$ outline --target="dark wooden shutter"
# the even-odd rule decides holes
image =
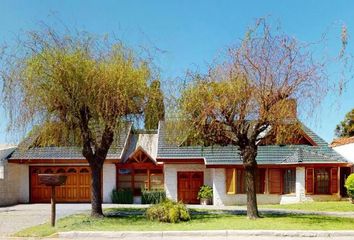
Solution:
[[[331,168],[330,174],[331,188],[331,192],[332,194],[337,193],[338,193],[338,168]]]
[[[309,194],[314,194],[314,169],[312,168],[307,168],[306,171],[306,193]]]
[[[282,190],[281,191],[282,177],[282,173],[281,169],[269,169],[269,173],[268,171],[269,177],[269,193],[274,194],[281,194]]]
[[[235,169],[231,168],[227,168],[226,170],[225,168],[226,182],[226,193],[229,194],[235,194],[236,192],[236,173]]]

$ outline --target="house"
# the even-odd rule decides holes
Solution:
[[[345,137],[336,139],[331,143],[331,147],[337,152],[352,163],[354,163],[354,136],[352,137]]]
[[[243,167],[237,148],[233,146],[211,146],[207,147],[169,144],[167,140],[169,134],[166,130],[164,122],[160,122],[158,129],[154,131],[144,131],[138,132],[132,129],[132,125],[127,123],[107,155],[107,159],[103,167],[102,192],[104,202],[111,202],[111,193],[113,189],[129,188],[133,191],[135,203],[141,200],[141,189],[164,189],[168,198],[189,203],[198,203],[197,193],[201,185],[206,184],[212,186],[214,191],[213,205],[223,205],[246,204],[246,199]],[[293,141],[286,145],[276,145],[269,139],[259,146],[257,158],[258,166],[256,183],[257,197],[259,203],[289,203],[318,200],[339,200],[343,194],[341,182],[343,169],[347,169],[353,165],[327,145],[328,144],[307,127],[303,125],[301,133],[294,135]],[[38,183],[38,173],[62,173],[68,176],[66,185],[57,188],[57,197],[59,202],[88,202],[90,198],[90,169],[86,161],[82,156],[80,148],[72,147],[32,147],[25,149],[18,148],[8,159],[9,164],[13,167],[19,166],[20,171],[15,176],[18,182],[15,186],[18,190],[12,193],[17,202],[28,202],[32,203],[49,202],[50,194],[49,188]]]
[[[12,145],[0,145],[0,206],[13,204],[15,202],[19,201],[19,193],[21,190],[21,186],[19,186],[18,175],[20,171],[21,166],[14,164],[8,164],[7,159],[11,153],[15,150],[16,147]],[[27,199],[21,199],[25,201]]]
[[[342,137],[344,138],[339,138],[332,141],[331,146],[334,150],[340,154],[347,160],[351,163],[354,164],[354,137]],[[351,171],[347,169],[343,169],[344,172],[342,173],[343,177],[341,184],[342,185],[344,185],[345,180],[347,176],[354,172],[354,166],[353,168],[352,166]]]

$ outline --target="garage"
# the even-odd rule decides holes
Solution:
[[[57,167],[49,166],[30,166],[30,199],[31,203],[50,203],[51,191],[50,187],[40,184],[39,181],[38,174],[45,173],[58,173],[67,175],[67,180],[65,185],[56,188],[56,196],[57,202],[90,202],[90,193],[91,195],[90,187],[91,179],[90,168],[87,166],[55,166]]]

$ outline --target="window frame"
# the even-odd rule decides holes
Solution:
[[[286,168],[284,169],[283,170],[283,176],[282,178],[283,182],[283,186],[282,193],[285,194],[290,194],[288,195],[295,194],[296,192],[296,168]],[[291,181],[287,180],[289,181],[286,181],[287,173],[289,171],[293,172],[290,176]],[[292,182],[293,186],[286,186],[290,184],[290,182]],[[287,193],[286,189],[290,189],[289,193],[288,191]],[[293,189],[293,191],[290,190]],[[291,179],[292,178],[294,179]]]

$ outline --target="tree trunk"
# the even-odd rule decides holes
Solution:
[[[250,219],[255,219],[259,218],[258,208],[257,205],[256,188],[255,177],[255,173],[257,166],[256,158],[257,154],[257,147],[255,146],[246,146],[245,149],[241,150],[241,154],[243,158],[243,165],[245,169],[245,179],[247,198],[247,217]]]
[[[102,204],[101,183],[102,185],[102,165],[94,164],[96,165],[90,165],[91,171],[91,216],[94,217],[103,217]]]

